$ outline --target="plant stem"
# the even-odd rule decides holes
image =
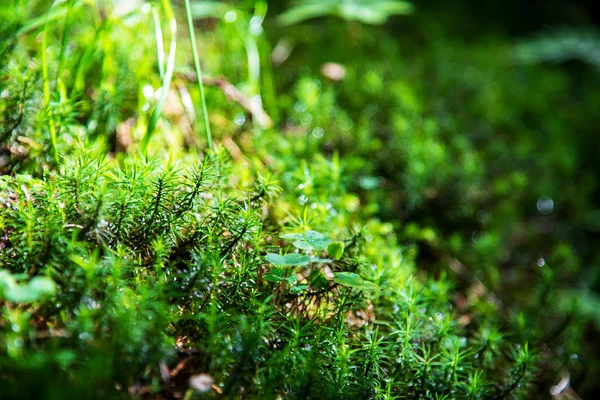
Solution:
[[[176,32],[176,20],[170,4],[168,0],[163,0],[162,2],[165,13],[170,25],[171,35],[171,39],[168,59],[160,97],[151,116],[146,133],[141,143],[141,149],[142,153],[146,153],[147,146],[154,132],[157,122],[161,115],[162,109],[166,101],[172,78],[174,69],[176,48],[176,41],[177,37]]]
[[[193,58],[201,100],[204,123],[208,147],[211,148],[213,143],[208,114],[202,78],[202,73],[199,61],[192,18],[191,11],[190,2],[189,0],[185,0],[186,15]]]
[[[48,19],[51,9],[55,6],[56,1],[52,3],[52,4],[46,16],[44,24],[41,46],[41,58],[43,82],[44,102],[47,115],[49,119],[49,127],[53,151],[54,160],[58,163],[57,134],[53,113],[51,107],[51,99],[49,78],[48,74],[47,51]]]
[[[72,16],[73,9],[75,8],[76,1],[72,0],[68,3],[68,9],[66,17],[65,22],[62,39],[62,43],[61,50],[59,58],[59,62],[57,70],[57,83],[61,76],[62,69],[64,61],[64,58],[68,40],[69,31],[71,26]]]
[[[157,46],[157,56],[160,78],[163,79],[165,74],[164,69],[165,57],[164,50],[163,37],[160,19],[157,9],[153,7],[152,10],[152,14],[154,23],[155,31],[155,38]]]

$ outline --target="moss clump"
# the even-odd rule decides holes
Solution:
[[[0,398],[113,398],[486,399],[539,398],[560,390],[591,394],[597,384],[584,376],[597,371],[598,259],[593,250],[598,229],[592,128],[600,102],[592,68],[578,66],[579,79],[567,68],[519,63],[521,53],[501,37],[468,44],[428,28],[427,15],[411,17],[402,38],[382,27],[358,24],[384,22],[331,11],[323,12],[352,20],[314,21],[282,28],[267,16],[267,2],[197,3],[187,10],[196,18],[202,76],[184,26],[186,10],[165,0],[123,10],[123,3],[71,1],[55,3],[13,1],[1,12],[0,71],[0,376]],[[322,64],[336,60],[339,76],[321,75]],[[552,386],[569,375],[573,387]]]

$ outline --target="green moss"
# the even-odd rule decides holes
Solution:
[[[389,29],[332,19],[281,28],[267,11],[267,3],[193,4],[205,88],[185,33],[165,29],[173,17],[182,24],[187,13],[163,1],[124,11],[106,2],[35,2],[29,8],[14,0],[1,13],[8,16],[2,24],[0,83],[0,398],[146,398],[481,399],[542,398],[568,371],[574,390],[584,397],[598,385],[591,378],[597,370],[598,282],[596,178],[597,75],[591,67],[578,76],[559,66],[521,64],[517,50],[503,38],[481,38],[469,44],[415,23]],[[326,79],[319,70],[323,62],[338,62],[346,69],[343,80]],[[270,65],[269,44],[289,55]],[[178,48],[167,67],[167,41]],[[264,123],[260,94],[274,124]],[[46,22],[46,49],[37,42]]]

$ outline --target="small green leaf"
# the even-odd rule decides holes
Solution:
[[[314,256],[312,256],[310,260],[310,262],[315,263],[330,263],[334,260],[327,258],[322,258]]]
[[[315,288],[321,289],[325,289],[329,286],[329,282],[327,278],[323,272],[315,269],[316,270],[311,271],[311,273],[309,277],[310,285]]]
[[[344,243],[342,242],[333,242],[328,245],[327,249],[327,253],[336,260],[338,260],[342,257],[344,249]]]
[[[282,282],[285,278],[286,270],[283,268],[278,267],[274,267],[267,273],[263,276],[264,279],[270,282],[276,282],[274,283]]]
[[[288,233],[290,234],[286,234],[280,235],[281,238],[295,240],[299,240],[304,238],[305,237],[304,234],[300,233]]]
[[[301,266],[306,265],[312,260],[309,256],[296,253],[292,253],[282,256],[278,254],[273,253],[269,253],[264,257],[267,261],[276,266],[282,267],[293,266]]]
[[[288,266],[300,266],[307,265],[311,260],[312,259],[308,256],[296,253],[289,253],[291,254],[286,254],[284,257],[285,265]]]
[[[39,300],[44,296],[53,294],[55,290],[55,284],[51,279],[44,277],[33,277],[28,283],[18,284],[13,276],[8,271],[2,270],[0,273],[0,297],[16,303],[33,302]]]
[[[334,281],[339,284],[344,286],[351,287],[359,289],[376,289],[377,285],[371,282],[365,280],[355,273],[347,272],[338,272],[334,274]]]
[[[331,239],[320,233],[316,231],[310,230],[302,234],[285,234],[280,237],[294,240],[293,245],[298,249],[311,251],[312,250],[324,250],[331,241]]]
[[[51,279],[44,277],[35,277],[29,282],[28,286],[29,290],[33,292],[39,297],[46,295],[52,295],[55,291],[55,283]]]
[[[290,292],[294,294],[298,294],[306,290],[308,286],[306,284],[302,284],[300,285],[296,285],[291,288]]]
[[[284,257],[278,254],[272,253],[268,253],[265,257],[266,260],[272,264],[278,266],[285,266],[285,261]]]

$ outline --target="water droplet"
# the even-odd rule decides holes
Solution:
[[[540,213],[544,215],[548,215],[551,214],[554,208],[554,203],[553,199],[548,196],[541,196],[537,202],[537,208]]]
[[[541,258],[537,260],[537,265],[540,267],[542,267],[546,265],[545,259],[543,258]]]
[[[299,196],[298,200],[301,205],[305,205],[308,201],[308,197],[306,195],[303,195]]]
[[[308,113],[302,113],[300,119],[302,124],[303,124],[307,125],[311,123],[313,118],[312,114]]]
[[[489,221],[490,217],[490,215],[487,211],[481,210],[477,212],[476,217],[479,222],[484,224]]]
[[[242,113],[236,113],[234,117],[234,123],[239,126],[240,126],[244,124],[246,120],[246,116]]]
[[[324,132],[323,128],[319,127],[317,127],[313,129],[312,134],[315,138],[320,138],[324,136]]]
[[[306,111],[307,107],[305,103],[301,101],[297,101],[294,105],[294,110],[299,113]]]
[[[237,13],[233,10],[229,10],[231,11],[226,12],[224,16],[225,21],[229,23],[235,22],[237,18]]]
[[[263,30],[262,24],[263,22],[263,18],[259,16],[256,15],[251,18],[250,23],[250,30],[251,34],[256,35],[262,34]]]

